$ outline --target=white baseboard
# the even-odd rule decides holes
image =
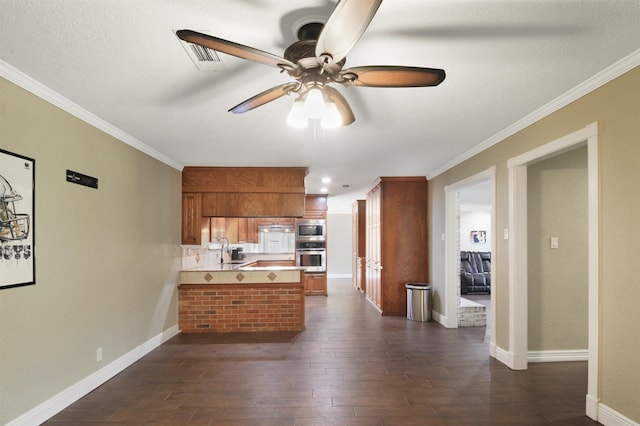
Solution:
[[[587,394],[586,397],[585,401],[586,415],[592,419],[596,421],[597,421],[598,417],[599,407],[599,400],[591,395]]]
[[[587,395],[586,400],[585,414],[589,417],[606,426],[640,426],[640,423],[635,422],[607,406],[601,403],[594,397]],[[588,350],[567,350],[563,351],[528,351],[528,362],[553,362],[576,361],[588,361]],[[513,354],[508,351],[496,346],[495,349],[495,355],[496,359],[512,369],[515,364]]]
[[[552,351],[528,351],[527,356],[527,362],[533,363],[546,362],[556,362],[579,361],[588,361],[588,350],[556,350]],[[515,355],[506,350],[496,346],[495,349],[490,347],[490,351],[494,353],[496,359],[510,368],[515,369]]]
[[[561,350],[539,351],[528,351],[527,356],[527,361],[531,363],[548,362],[584,361],[588,361],[588,349],[584,349],[582,350]]]
[[[515,359],[514,354],[506,350],[497,346],[495,348],[495,358],[499,361],[504,364],[511,369],[515,369]]]
[[[432,309],[432,320],[433,320],[446,327],[446,316],[445,316],[438,312]]]
[[[602,424],[606,426],[640,426],[640,424],[628,418],[609,407],[603,404],[599,404],[598,416],[597,421]]]
[[[179,333],[178,325],[175,325],[155,336],[107,365],[86,377],[17,418],[6,424],[6,426],[30,426],[42,423],[98,387],[168,340]]]

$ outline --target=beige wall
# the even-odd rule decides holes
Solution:
[[[636,267],[640,253],[640,198],[637,194],[637,184],[640,180],[640,118],[640,68],[636,68],[492,147],[431,180],[432,230],[432,282],[436,292],[443,294],[444,262],[440,259],[443,247],[440,237],[444,231],[444,187],[496,165],[496,230],[508,229],[507,159],[518,155],[580,129],[593,122],[599,122],[600,224],[600,392],[601,402],[634,421],[640,422],[640,407],[637,403],[640,387],[636,372],[640,371],[640,332],[638,326],[640,322],[640,276]],[[504,349],[509,348],[508,287],[508,263],[507,240],[496,239],[496,250],[494,258],[496,301],[496,323],[492,330],[496,334],[497,346]],[[443,309],[443,303],[436,306],[434,297],[434,308]]]
[[[0,290],[0,425],[20,416],[157,335],[177,324],[176,282],[179,268],[181,172],[136,150],[6,81],[0,78],[0,148],[35,159],[36,191],[35,237],[36,257],[36,285]],[[67,183],[64,176],[67,169],[97,177],[100,183],[97,190]],[[96,362],[96,349],[103,347],[103,362]]]
[[[328,214],[327,217],[327,273],[329,276],[336,275],[352,275],[352,237],[351,224],[352,218],[350,214]]]
[[[587,146],[578,148],[531,165],[527,167],[528,277],[528,351],[583,350],[588,348],[588,194]],[[558,249],[551,248],[550,240],[553,236],[558,239]]]

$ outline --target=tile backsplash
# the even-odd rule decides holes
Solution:
[[[220,262],[220,244],[215,242],[204,245],[182,245],[182,269],[188,269],[207,266],[218,265]],[[233,248],[243,248],[243,253],[251,255],[257,253],[259,248],[257,244],[232,244],[229,246],[229,250]],[[225,260],[229,261],[230,252],[227,252],[227,247],[225,244]]]
[[[207,246],[182,246],[182,269],[189,269],[199,267],[210,266],[219,264],[221,252],[218,244],[212,244]]]

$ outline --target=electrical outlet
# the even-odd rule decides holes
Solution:
[[[100,346],[96,351],[96,362],[101,362],[102,360],[102,349]]]

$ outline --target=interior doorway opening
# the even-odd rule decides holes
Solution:
[[[461,251],[467,248],[477,252],[495,253],[495,180],[496,168],[492,167],[487,170],[445,187],[445,310],[446,314],[441,322],[446,328],[458,328],[461,324],[461,299],[470,299],[474,297],[461,297]],[[495,357],[495,333],[491,332],[495,319],[495,290],[488,293],[471,302],[485,305],[485,312],[487,336],[490,342],[490,355]],[[464,216],[468,214],[476,219],[480,216],[484,216],[483,220],[472,220],[466,221]],[[489,280],[493,283],[495,273],[492,269],[488,276]]]
[[[529,359],[528,347],[529,273],[529,258],[528,187],[528,167],[537,163],[583,146],[587,147],[587,237],[587,298],[588,346],[586,356],[588,360],[588,392],[586,396],[586,414],[593,419],[598,420],[599,298],[599,248],[598,137],[598,123],[593,123],[581,129],[508,160],[509,230],[509,248],[508,252],[509,272],[509,345],[508,350],[501,349],[498,359],[513,369],[526,369]],[[559,245],[559,241],[550,243]]]
[[[485,326],[489,335],[491,327],[490,315],[491,309],[491,249],[493,236],[491,203],[492,195],[491,180],[487,178],[471,183],[458,189],[458,238],[460,255],[459,260],[460,278],[459,282],[460,292],[459,307],[457,313],[458,327],[476,327]]]

